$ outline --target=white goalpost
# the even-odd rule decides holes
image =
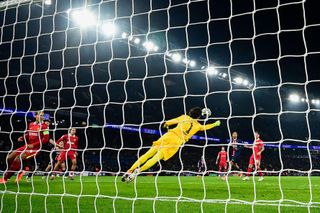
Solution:
[[[2,182],[0,186],[0,212],[49,212],[53,211],[134,212],[178,212],[183,211],[206,212],[317,211],[320,207],[319,182],[320,102],[319,92],[320,84],[318,71],[320,50],[317,40],[320,30],[320,20],[315,14],[316,4],[310,0],[272,0],[268,1],[252,0],[166,0],[162,1],[150,0],[115,1],[111,0],[9,0],[0,2],[0,172]],[[211,124],[219,120],[221,125],[209,130],[197,132],[188,142],[182,143],[179,151],[168,160],[161,160],[146,170],[121,182],[121,178],[131,174],[130,167],[153,146],[153,142],[175,127],[163,125],[169,120],[187,114],[194,106],[205,110],[198,120],[201,125]],[[30,130],[30,123],[41,124],[48,122],[51,141],[42,143],[34,156],[24,159],[24,154],[32,151],[33,146],[28,147],[30,134],[39,134],[39,141],[44,133],[43,129]],[[257,145],[256,130],[260,135],[265,148],[258,166],[255,151]],[[70,129],[75,127],[79,142],[77,148],[71,148]],[[220,165],[221,151],[227,155],[227,169]],[[54,143],[66,133],[69,137],[61,146]],[[44,112],[44,121],[38,121],[34,112]],[[59,152],[74,153],[62,161]],[[251,154],[254,162],[252,172],[248,167]],[[66,164],[55,171],[54,166],[60,161]],[[14,166],[15,159],[20,161],[20,168]],[[11,153],[18,153],[16,158],[10,159]],[[25,145],[25,151],[15,151]],[[261,171],[264,178],[259,177]]]

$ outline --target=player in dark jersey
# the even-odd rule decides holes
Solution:
[[[240,158],[241,152],[241,151],[243,148],[243,144],[242,140],[238,139],[238,133],[233,131],[231,140],[230,142],[232,147],[232,151],[230,163],[230,167],[231,171],[234,167],[239,171],[240,171],[240,176],[242,176],[242,171],[239,165],[241,160]]]

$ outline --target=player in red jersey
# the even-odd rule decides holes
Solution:
[[[47,143],[49,139],[49,132],[48,125],[43,122],[44,116],[44,112],[40,111],[35,114],[36,121],[29,124],[27,132],[22,136],[18,138],[19,143],[26,140],[26,144],[10,153],[7,157],[7,162],[10,168],[4,173],[4,177],[0,179],[0,183],[3,184],[7,182],[13,174],[21,169],[21,161],[35,157],[41,149],[43,144]],[[22,171],[18,176],[16,182],[20,181],[23,175]]]
[[[216,163],[217,165],[219,161],[219,176],[220,176],[222,168],[224,169],[224,172],[226,172],[227,168],[227,152],[226,152],[224,147],[221,147],[221,151],[218,153],[216,161]]]
[[[53,171],[58,171],[60,167],[61,164],[65,161],[67,157],[70,159],[72,164],[70,173],[69,178],[73,180],[74,173],[73,172],[75,171],[77,163],[76,159],[77,155],[78,141],[78,136],[76,136],[76,130],[75,128],[71,128],[68,134],[63,135],[57,142],[56,140],[56,146],[63,148],[57,159],[58,161],[54,167]],[[62,141],[64,142],[64,146],[62,147],[58,144]],[[54,178],[54,174],[52,174],[50,178],[52,181]]]
[[[259,177],[258,181],[262,181],[264,179],[261,170],[260,166],[261,162],[261,155],[264,150],[264,144],[262,140],[260,138],[260,134],[257,132],[255,132],[255,139],[254,143],[252,147],[253,153],[250,158],[247,172],[246,177],[243,178],[243,180],[249,180],[250,173],[253,171],[253,167],[254,165],[256,170],[257,170],[260,177]]]

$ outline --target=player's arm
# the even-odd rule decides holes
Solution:
[[[205,125],[201,125],[200,131],[204,131],[207,130],[220,126],[221,124],[220,120],[219,120],[215,122],[214,123]]]
[[[166,128],[167,128],[172,125],[179,124],[177,123],[181,122],[181,118],[182,120],[184,116],[182,114],[182,116],[172,119],[169,120],[164,123],[163,127]]]
[[[258,154],[258,155],[262,155],[261,154],[265,149],[263,145],[259,153]]]
[[[220,152],[219,152],[216,159],[216,163],[217,165],[220,157]]]
[[[66,135],[64,135],[60,137],[54,144],[56,146],[62,149],[63,147],[63,146],[59,144],[62,140],[63,142],[67,140],[66,137]]]

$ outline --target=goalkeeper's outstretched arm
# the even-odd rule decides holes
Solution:
[[[211,124],[203,125],[202,126],[200,130],[202,131],[209,130],[213,128],[221,125],[221,124],[220,120],[217,121]]]

